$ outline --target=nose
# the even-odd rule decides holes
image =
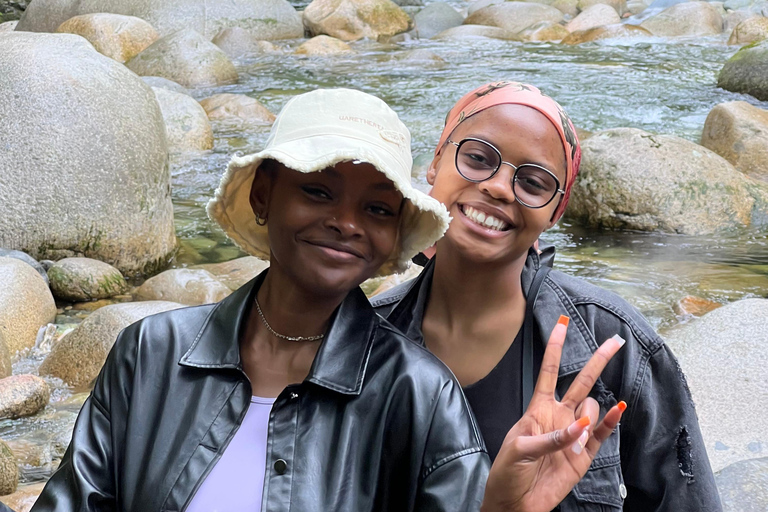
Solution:
[[[499,201],[512,202],[516,200],[512,186],[512,182],[516,169],[510,164],[506,162],[502,162],[501,166],[493,177],[478,184],[480,191]]]
[[[324,222],[325,227],[339,234],[344,238],[352,238],[357,236],[361,236],[362,232],[360,218],[351,206],[343,206],[329,213]]]

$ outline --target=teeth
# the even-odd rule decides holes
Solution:
[[[499,231],[501,231],[508,228],[508,224],[503,221],[485,213],[477,210],[469,206],[464,206],[463,211],[465,215],[476,223],[484,227]]]

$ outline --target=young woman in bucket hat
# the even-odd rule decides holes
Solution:
[[[292,98],[280,112],[264,150],[251,156],[233,158],[208,211],[238,245],[253,255],[270,258],[270,268],[218,304],[181,309],[148,317],[121,332],[77,420],[69,449],[34,507],[35,511],[323,511],[475,511],[481,507],[489,460],[461,390],[449,371],[434,356],[405,337],[376,315],[358,286],[365,278],[402,269],[417,252],[434,243],[447,228],[447,212],[437,201],[411,188],[410,134],[393,111],[378,99],[355,90],[318,90]],[[590,436],[586,432],[589,419],[581,418],[550,434],[520,438],[519,456],[508,465],[588,442],[593,451],[610,434],[621,414],[616,408]],[[606,347],[581,374],[588,388],[618,346]],[[513,501],[530,487],[523,477],[498,492],[494,502]],[[556,360],[565,327],[555,328],[548,357]],[[542,377],[539,392],[545,396],[555,379]],[[582,402],[587,391],[575,386],[572,399]],[[579,460],[584,472],[591,459],[585,452]],[[572,467],[547,468],[571,475]],[[517,506],[493,510],[526,510]]]
[[[565,209],[582,157],[575,129],[562,107],[531,85],[497,81],[480,87],[462,97],[449,113],[427,175],[432,196],[442,201],[453,218],[450,228],[431,253],[436,255],[417,278],[372,299],[378,312],[414,340],[426,346],[451,368],[463,387],[493,461],[486,494],[508,484],[508,459],[518,457],[513,438],[535,432],[559,429],[581,415],[597,418],[624,396],[629,406],[618,429],[605,441],[586,475],[577,483],[543,474],[525,500],[537,510],[582,511],[720,511],[721,507],[691,398],[676,359],[644,318],[618,296],[552,269],[554,247],[538,247],[538,236],[557,222]],[[545,373],[544,340],[562,314],[570,318],[555,392],[560,402],[542,403],[532,391],[539,368]],[[627,343],[601,375],[589,399],[579,405],[566,394],[581,366],[615,334]],[[567,450],[551,454],[557,467],[573,456]],[[530,471],[540,471],[541,460],[531,462]]]

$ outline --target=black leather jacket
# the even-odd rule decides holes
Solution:
[[[617,333],[628,341],[607,367],[593,390],[593,395],[601,405],[603,413],[622,399],[629,404],[620,426],[604,444],[586,475],[559,506],[561,512],[625,511],[718,512],[722,509],[692,400],[683,374],[673,354],[640,313],[617,295],[552,269],[540,290],[533,312],[536,339],[542,344],[562,314],[571,318],[561,360],[557,394],[563,395],[578,372],[602,342]],[[372,302],[378,313],[385,317],[410,338],[423,344],[421,325],[432,282],[433,265],[429,263],[420,276],[373,298]],[[547,246],[540,255],[530,250],[522,275],[523,290],[527,295],[536,272],[541,265],[552,266],[555,249]]]
[[[328,512],[333,511],[478,511],[490,462],[460,387],[448,369],[426,350],[410,341],[375,314],[362,291],[354,289],[339,307],[305,382],[287,387],[277,398],[270,417],[262,511]],[[32,511],[123,511],[128,512],[183,511],[234,435],[250,404],[251,386],[240,364],[238,337],[264,273],[218,304],[181,309],[149,317],[126,328],[117,340],[76,423],[73,438],[57,472],[52,476]]]

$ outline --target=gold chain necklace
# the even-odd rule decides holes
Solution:
[[[279,338],[294,342],[309,341],[315,341],[324,338],[324,334],[306,337],[302,336],[288,336],[278,333],[270,326],[265,317],[256,298],[253,298],[259,315],[261,320],[266,327],[272,335]]]

